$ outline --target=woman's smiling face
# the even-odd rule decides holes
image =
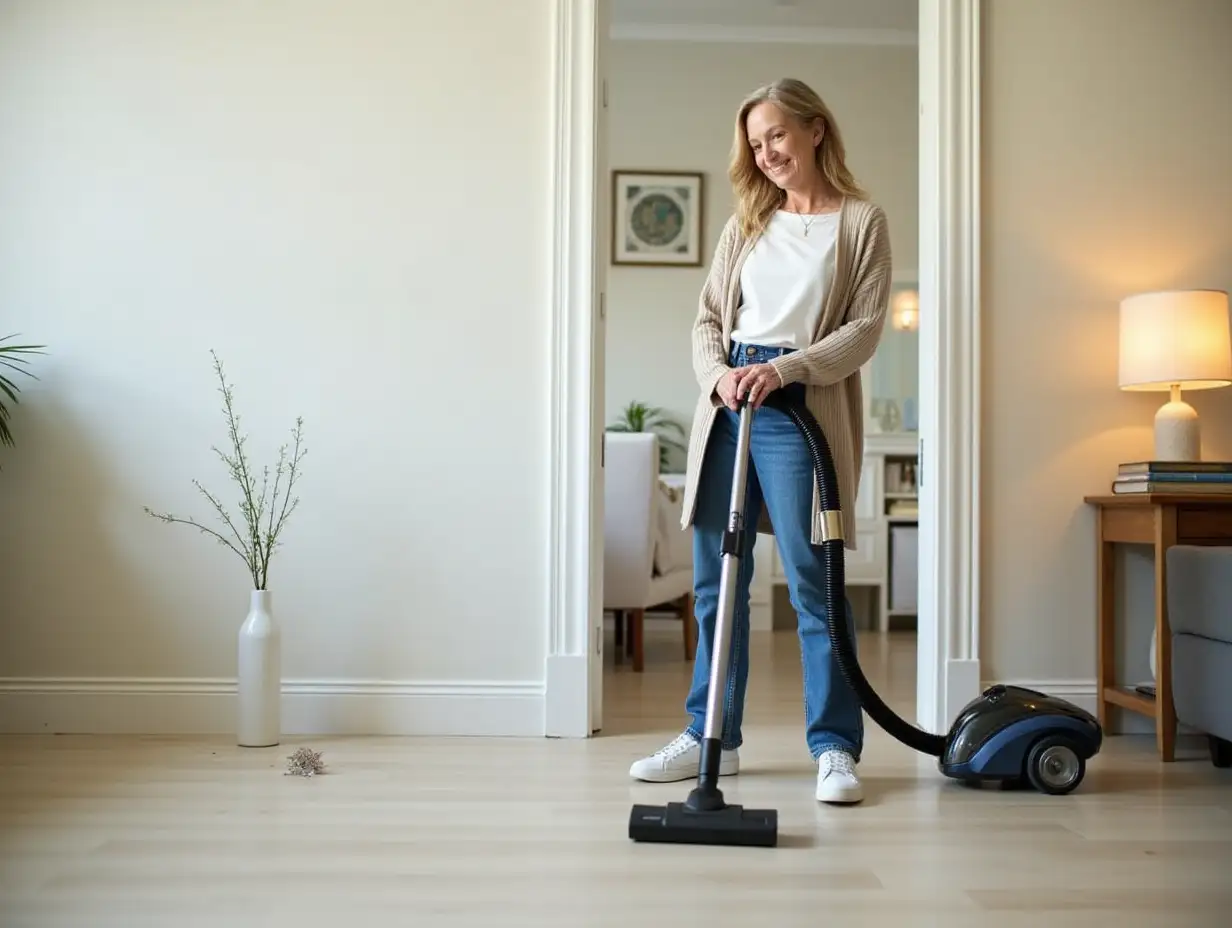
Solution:
[[[763,102],[754,107],[748,114],[746,121],[746,135],[758,168],[774,183],[782,189],[805,188],[814,183],[817,173],[815,153],[822,134],[820,127],[812,128],[802,126],[772,102]]]

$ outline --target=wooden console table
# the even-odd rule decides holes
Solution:
[[[1232,544],[1232,496],[1197,495],[1180,493],[1133,493],[1090,496],[1084,500],[1097,509],[1097,701],[1099,722],[1107,728],[1110,707],[1117,706],[1155,719],[1157,748],[1164,762],[1174,762],[1177,721],[1172,696],[1171,637],[1167,606],[1166,550],[1174,544]],[[1149,544],[1154,546],[1156,670],[1156,695],[1154,699],[1116,682],[1115,564],[1113,546],[1117,543]]]

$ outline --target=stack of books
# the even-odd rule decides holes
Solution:
[[[1112,486],[1113,494],[1146,493],[1174,493],[1212,495],[1232,495],[1232,462],[1206,462],[1147,461],[1121,464]]]

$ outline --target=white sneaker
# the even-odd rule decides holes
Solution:
[[[672,782],[694,778],[698,773],[701,749],[700,742],[687,731],[676,738],[666,746],[650,756],[635,762],[630,769],[630,777],[649,782]],[[732,750],[722,750],[720,760],[720,776],[736,775],[739,767],[738,751]]]
[[[816,799],[821,802],[836,803],[857,803],[863,799],[862,785],[856,773],[854,760],[850,754],[842,750],[832,749],[824,752],[819,756],[816,790]]]

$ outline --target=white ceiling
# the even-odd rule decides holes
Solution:
[[[811,30],[886,30],[914,35],[917,31],[918,15],[917,0],[610,0],[612,22],[615,27],[646,26],[687,26],[726,29],[775,30],[796,27]]]

